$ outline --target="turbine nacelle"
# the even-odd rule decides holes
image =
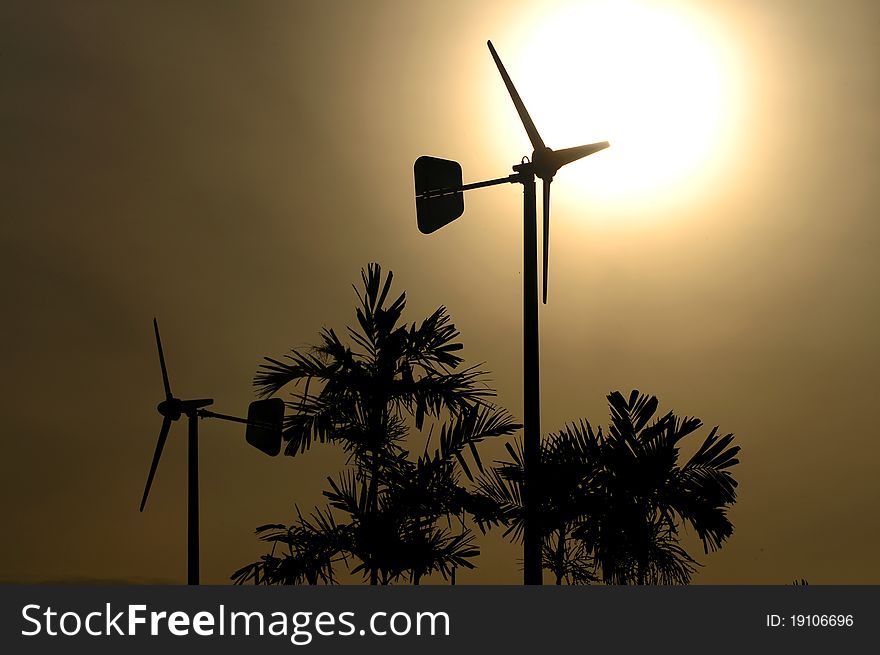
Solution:
[[[189,414],[199,409],[213,404],[213,399],[182,400],[175,398],[169,398],[160,402],[157,406],[157,411],[164,417],[174,421],[178,420],[183,414]]]

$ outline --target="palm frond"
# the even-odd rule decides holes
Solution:
[[[462,358],[454,353],[463,349],[462,343],[452,341],[461,335],[452,323],[445,307],[441,306],[418,326],[412,323],[408,334],[406,355],[408,360],[428,373],[435,373],[452,370],[462,363]]]
[[[507,411],[493,406],[478,406],[474,405],[466,412],[458,415],[451,422],[441,426],[437,456],[442,459],[456,458],[468,479],[473,481],[473,476],[469,468],[463,451],[467,447],[479,471],[483,473],[483,466],[476,445],[485,439],[512,434],[522,428],[522,424],[516,422]]]
[[[653,416],[659,404],[656,397],[639,394],[638,390],[632,390],[629,399],[625,399],[618,391],[613,392],[607,396],[611,412],[612,425],[610,431],[611,435],[615,437],[633,437],[642,430]]]

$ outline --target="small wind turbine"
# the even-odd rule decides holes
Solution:
[[[487,41],[488,47],[533,147],[531,162],[524,158],[522,162],[512,167],[515,173],[506,177],[463,185],[461,165],[454,161],[424,156],[415,160],[414,171],[418,227],[424,233],[428,235],[459,217],[464,213],[463,191],[506,183],[519,183],[524,186],[523,226],[524,402],[524,463],[525,475],[523,498],[525,515],[524,528],[524,584],[542,584],[541,539],[534,488],[536,482],[535,469],[539,462],[540,438],[539,359],[537,281],[537,207],[535,177],[541,178],[543,185],[543,279],[542,300],[546,305],[547,293],[549,246],[550,183],[561,167],[608,147],[607,141],[553,151],[546,146],[491,42]]]
[[[188,585],[199,585],[199,503],[198,480],[198,418],[214,418],[247,424],[246,441],[256,448],[271,456],[279,455],[280,449],[284,404],[280,397],[251,402],[247,419],[212,412],[204,409],[213,403],[213,399],[180,400],[172,394],[157,321],[154,317],[153,323],[166,398],[156,406],[163,420],[139,509],[143,512],[172,423],[185,415],[188,421]]]

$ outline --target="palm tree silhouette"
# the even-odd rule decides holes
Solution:
[[[679,466],[679,441],[703,426],[698,418],[679,419],[671,412],[654,420],[659,401],[633,390],[628,399],[618,392],[610,393],[611,425],[606,436],[583,420],[552,435],[543,443],[538,478],[543,540],[544,566],[555,574],[557,583],[586,583],[597,579],[610,584],[687,584],[699,563],[680,545],[680,526],[690,525],[702,541],[705,552],[717,550],[733,532],[726,509],[735,502],[737,484],[728,469],[737,464],[738,446],[731,446],[733,435],[719,436],[715,427],[684,466]],[[523,514],[521,496],[523,473],[521,445],[507,445],[511,460],[501,462],[480,480],[480,493],[495,504],[498,513],[481,516],[483,523],[506,523],[506,537],[521,538]]]
[[[383,278],[379,265],[371,264],[362,272],[363,292],[358,291],[357,326],[347,330],[354,347],[346,346],[331,328],[321,331],[321,343],[313,348],[292,350],[283,360],[267,358],[254,380],[260,396],[272,396],[291,384],[294,388],[284,428],[285,454],[295,456],[306,451],[314,441],[341,444],[354,469],[336,479],[328,478],[330,489],[324,493],[330,504],[291,526],[263,526],[260,538],[273,543],[273,553],[233,574],[239,582],[334,582],[333,565],[350,557],[360,562],[351,571],[364,574],[372,584],[386,583],[406,576],[414,582],[435,571],[447,577],[456,566],[472,566],[469,560],[479,552],[462,520],[457,534],[452,533],[452,518],[467,512],[472,497],[460,486],[459,471],[472,478],[465,452],[481,472],[482,466],[476,445],[485,438],[512,434],[521,427],[504,411],[487,402],[496,393],[483,382],[484,373],[475,367],[461,368],[459,333],[442,306],[418,325],[400,323],[406,300],[403,293],[390,302],[391,271]],[[438,419],[444,415],[450,420],[440,428],[439,447],[411,462],[405,443],[412,426],[422,431],[426,417]],[[332,510],[342,513],[348,521],[338,523]],[[279,543],[286,549],[281,556],[274,554]],[[445,516],[447,527],[439,526]]]
[[[585,497],[600,463],[598,440],[588,425],[582,435],[551,435],[542,442],[536,477],[535,494],[539,509],[537,513],[542,539],[542,566],[554,573],[556,584],[588,582],[594,580],[592,556],[579,544],[573,542],[572,533],[582,520],[585,510]],[[511,460],[500,462],[479,479],[478,491],[487,501],[482,507],[485,511],[476,513],[476,519],[483,528],[506,524],[505,536],[519,542],[522,538],[525,514],[522,498],[524,479],[524,459],[522,441],[518,439],[505,445]]]

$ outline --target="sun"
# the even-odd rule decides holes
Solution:
[[[621,200],[648,203],[687,193],[719,170],[735,133],[738,93],[735,60],[724,37],[703,17],[687,13],[678,2],[622,0],[568,2],[523,32],[523,42],[508,68],[546,144],[555,149],[607,139],[612,147],[565,169],[565,176],[578,175],[578,186],[596,200]]]

